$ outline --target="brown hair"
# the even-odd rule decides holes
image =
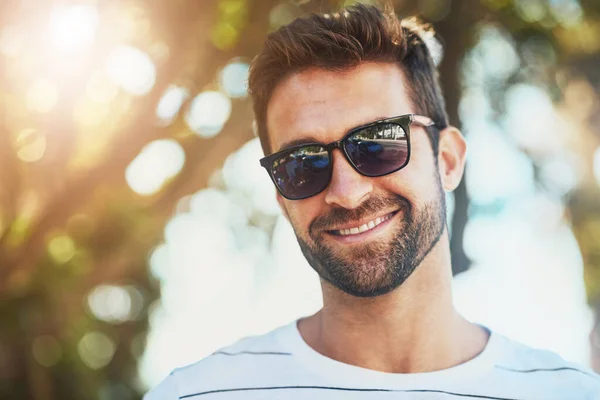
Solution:
[[[436,125],[427,129],[434,154],[438,153],[439,130],[449,125],[435,65],[424,39],[425,35],[432,35],[432,31],[426,26],[413,19],[398,20],[390,6],[384,11],[374,6],[357,5],[333,14],[313,14],[307,17],[299,18],[268,35],[262,50],[252,61],[249,78],[249,90],[253,103],[257,131],[265,156],[272,152],[267,130],[267,107],[274,90],[286,77],[312,67],[335,71],[349,70],[365,61],[395,63],[401,67],[406,77],[408,93],[418,113],[432,118]]]

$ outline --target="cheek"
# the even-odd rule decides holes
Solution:
[[[293,201],[285,200],[285,206],[290,222],[296,231],[297,232],[307,232],[310,224],[319,214],[320,206],[319,198],[322,198],[321,194],[307,199]]]
[[[407,167],[390,175],[379,178],[381,189],[400,195],[406,198],[414,204],[418,204],[426,202],[438,195],[439,180],[438,171],[432,154],[427,157],[412,157]]]

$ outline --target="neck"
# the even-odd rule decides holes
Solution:
[[[341,362],[383,372],[410,373],[440,370],[465,362],[481,352],[487,342],[487,333],[479,327],[468,322],[456,312],[452,303],[450,258],[447,233],[441,239],[410,277],[398,288],[387,294],[372,298],[359,298],[344,293],[322,280],[323,298],[323,308],[316,314],[301,320],[298,325],[301,334],[308,345],[321,354]]]

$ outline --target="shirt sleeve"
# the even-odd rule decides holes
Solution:
[[[143,398],[143,400],[179,400],[179,391],[176,380],[173,373],[166,378],[157,386],[146,394]]]

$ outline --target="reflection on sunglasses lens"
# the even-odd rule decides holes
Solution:
[[[272,172],[275,182],[281,191],[286,197],[293,198],[300,198],[310,196],[322,190],[327,186],[329,179],[329,156],[325,148],[321,146],[307,146],[288,152],[274,162]]]
[[[365,175],[374,176],[381,176],[396,170],[405,165],[408,159],[408,139],[406,133],[403,128],[399,125],[391,123],[381,124],[365,128],[348,137],[344,145],[347,155],[359,171]]]

